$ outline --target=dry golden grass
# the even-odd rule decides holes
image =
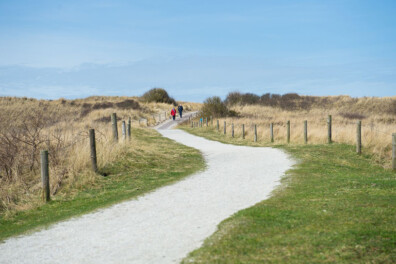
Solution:
[[[51,193],[58,195],[71,195],[90,184],[95,184],[95,180],[98,176],[91,171],[88,132],[90,128],[94,128],[96,133],[98,166],[103,167],[113,162],[131,148],[139,148],[139,142],[127,142],[123,144],[113,144],[110,115],[115,112],[120,120],[118,124],[120,142],[123,141],[121,130],[121,120],[132,119],[132,127],[152,125],[157,124],[160,114],[163,121],[165,113],[169,119],[171,106],[163,103],[148,103],[140,102],[138,97],[110,97],[96,96],[83,99],[71,100],[60,99],[52,101],[10,97],[0,97],[0,158],[2,162],[0,169],[0,212],[12,213],[16,211],[32,208],[40,204],[41,183],[39,165],[39,150],[48,149],[50,157]],[[201,104],[181,102],[186,110],[197,110]]]
[[[396,101],[396,97],[390,98],[363,98],[355,99],[348,97],[343,96],[339,97],[328,97],[328,100],[333,100],[333,107],[327,107],[323,108],[318,104],[313,107],[309,110],[297,110],[289,111],[278,108],[256,105],[234,106],[230,109],[239,113],[239,117],[233,118],[225,118],[219,119],[221,128],[219,132],[223,133],[223,125],[225,120],[227,125],[227,136],[231,136],[231,127],[234,123],[234,129],[235,137],[242,137],[242,124],[245,124],[245,139],[253,141],[254,137],[254,125],[257,124],[258,141],[261,141],[270,143],[270,124],[274,123],[274,142],[282,144],[286,143],[286,123],[290,119],[291,127],[291,144],[304,144],[303,132],[304,130],[304,120],[308,121],[308,144],[319,144],[327,143],[327,121],[328,115],[332,115],[332,138],[333,142],[352,144],[356,144],[356,121],[362,120],[362,142],[364,154],[374,154],[373,159],[384,166],[389,168],[390,164],[392,137],[392,133],[396,133],[396,114],[390,113],[389,109],[391,109]],[[216,127],[216,121],[214,121],[214,127]]]

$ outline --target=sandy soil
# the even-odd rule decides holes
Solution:
[[[227,145],[194,136],[179,130],[170,129],[176,122],[170,120],[158,128],[160,133],[183,144],[199,149],[205,157],[208,166],[205,170],[172,185],[167,186],[133,200],[128,201],[79,217],[53,225],[47,229],[29,235],[9,239],[0,245],[0,263],[107,263],[177,263],[191,251],[201,246],[203,241],[214,232],[220,222],[239,210],[249,207],[266,198],[279,182],[282,175],[293,165],[293,161],[284,153],[278,149],[248,147]]]

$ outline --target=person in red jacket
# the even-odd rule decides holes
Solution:
[[[173,107],[171,111],[171,115],[173,119],[174,120],[175,120],[176,114],[176,109]]]

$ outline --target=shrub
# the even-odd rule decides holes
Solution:
[[[130,99],[117,103],[116,102],[116,106],[121,109],[132,109],[136,110],[141,108],[140,107],[139,103],[131,99]]]
[[[227,116],[229,113],[228,109],[226,105],[220,98],[220,97],[215,96],[206,99],[203,104],[203,106],[200,112],[200,115],[203,116],[223,117]]]
[[[167,90],[165,90],[161,88],[154,88],[143,94],[144,95],[140,98],[144,101],[147,102],[160,102],[169,104],[173,104],[175,107],[177,104],[174,98],[170,97],[166,91]]]
[[[243,94],[241,98],[241,104],[246,105],[258,104],[260,100],[260,97],[257,95],[250,93],[245,93],[247,94]]]
[[[104,109],[111,108],[115,105],[114,104],[110,102],[104,102],[102,103],[95,103],[92,107],[92,109],[96,110],[100,109]]]
[[[241,103],[242,95],[240,92],[229,92],[224,102],[228,105],[230,106],[234,105],[239,104]]]

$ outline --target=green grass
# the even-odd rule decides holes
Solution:
[[[0,216],[0,240],[29,231],[36,230],[47,226],[52,223],[89,212],[99,208],[108,206],[121,201],[133,198],[159,187],[176,181],[203,168],[205,165],[204,160],[200,152],[196,150],[185,146],[163,137],[154,130],[144,129],[138,129],[133,131],[133,137],[139,144],[139,146],[130,150],[116,162],[100,170],[109,174],[107,177],[98,175],[93,186],[87,186],[72,197],[55,196],[51,202],[42,205],[35,209],[19,212],[9,217]]]
[[[250,208],[240,211],[220,224],[217,232],[207,239],[202,247],[189,254],[183,263],[396,263],[396,173],[375,165],[368,156],[357,156],[353,146],[335,143],[330,145],[281,145],[275,146],[288,152],[300,162],[283,177],[281,186],[274,192],[272,197]],[[249,142],[229,137],[210,129],[182,127],[186,131],[211,139],[233,144],[243,144],[255,146],[271,144]]]

